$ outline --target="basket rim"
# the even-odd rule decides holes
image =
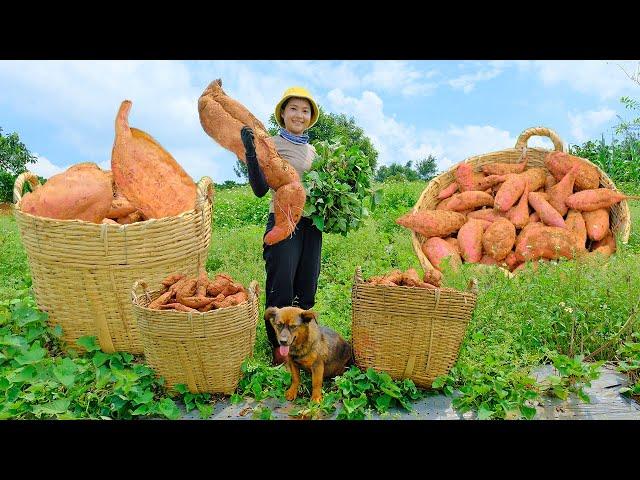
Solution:
[[[14,182],[14,199],[11,203],[15,214],[47,223],[53,223],[67,225],[78,225],[96,226],[100,228],[108,228],[122,230],[140,227],[141,228],[157,222],[168,221],[185,217],[195,214],[202,210],[206,202],[212,207],[215,191],[215,187],[211,178],[207,176],[203,176],[196,184],[196,188],[197,194],[201,194],[201,189],[205,191],[202,192],[203,201],[199,202],[197,197],[195,208],[182,212],[177,215],[158,218],[153,218],[129,224],[115,225],[107,223],[97,223],[76,219],[58,219],[34,215],[21,210],[21,205],[22,197],[15,199],[15,193],[18,188],[22,189],[24,181],[28,181],[30,177],[38,178],[32,172],[28,171],[19,175]]]
[[[258,295],[257,291],[258,283],[254,280],[251,281],[247,289],[248,293],[248,299],[236,305],[219,309],[211,310],[207,312],[185,312],[174,310],[167,310],[151,309],[148,307],[140,304],[141,299],[147,294],[152,295],[159,293],[160,289],[153,290],[151,291],[143,290],[144,293],[138,296],[135,292],[139,286],[144,289],[143,284],[146,285],[143,281],[139,280],[132,285],[131,296],[132,308],[136,308],[156,314],[168,313],[173,315],[178,314],[186,315],[187,317],[195,315],[202,318],[207,316],[212,317],[217,315],[224,311],[227,312],[236,307],[245,307],[248,305],[258,301]]]

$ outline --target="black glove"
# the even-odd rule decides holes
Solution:
[[[249,126],[244,126],[241,130],[241,137],[245,150],[245,156],[248,173],[249,182],[253,191],[256,196],[261,197],[268,193],[269,187],[259,166],[256,155],[253,130]]]
[[[245,148],[245,157],[255,157],[256,155],[254,139],[254,133],[252,129],[248,126],[244,126],[241,130],[241,137],[243,144]]]

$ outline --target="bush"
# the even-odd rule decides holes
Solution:
[[[0,203],[8,203],[12,202],[13,198],[13,191],[15,180],[17,176],[5,171],[0,171]]]

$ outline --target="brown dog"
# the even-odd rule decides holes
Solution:
[[[312,391],[311,400],[321,402],[321,386],[324,378],[330,378],[343,373],[352,360],[352,347],[338,333],[327,327],[318,325],[316,312],[295,307],[285,307],[281,308],[271,307],[265,311],[264,317],[273,325],[279,345],[279,353],[287,358],[287,366],[292,376],[292,383],[286,394],[287,400],[292,401],[297,397],[300,380],[299,367],[312,374]]]

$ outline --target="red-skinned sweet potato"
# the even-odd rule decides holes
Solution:
[[[602,208],[597,210],[581,212],[582,213],[586,227],[587,236],[592,240],[597,241],[603,240],[609,231],[610,224],[609,209],[607,208]]]
[[[498,262],[504,259],[513,248],[516,238],[516,228],[508,219],[502,219],[491,223],[482,236],[482,242],[485,253],[494,258]]]
[[[546,167],[559,182],[570,169],[577,165],[578,169],[574,186],[577,191],[598,188],[600,180],[600,176],[597,168],[586,161],[585,159],[562,152],[555,151],[548,154],[544,162]]]
[[[465,215],[457,212],[441,210],[424,210],[414,213],[407,213],[396,220],[397,224],[421,234],[426,237],[438,236],[439,237],[446,236],[459,230],[466,220]]]

